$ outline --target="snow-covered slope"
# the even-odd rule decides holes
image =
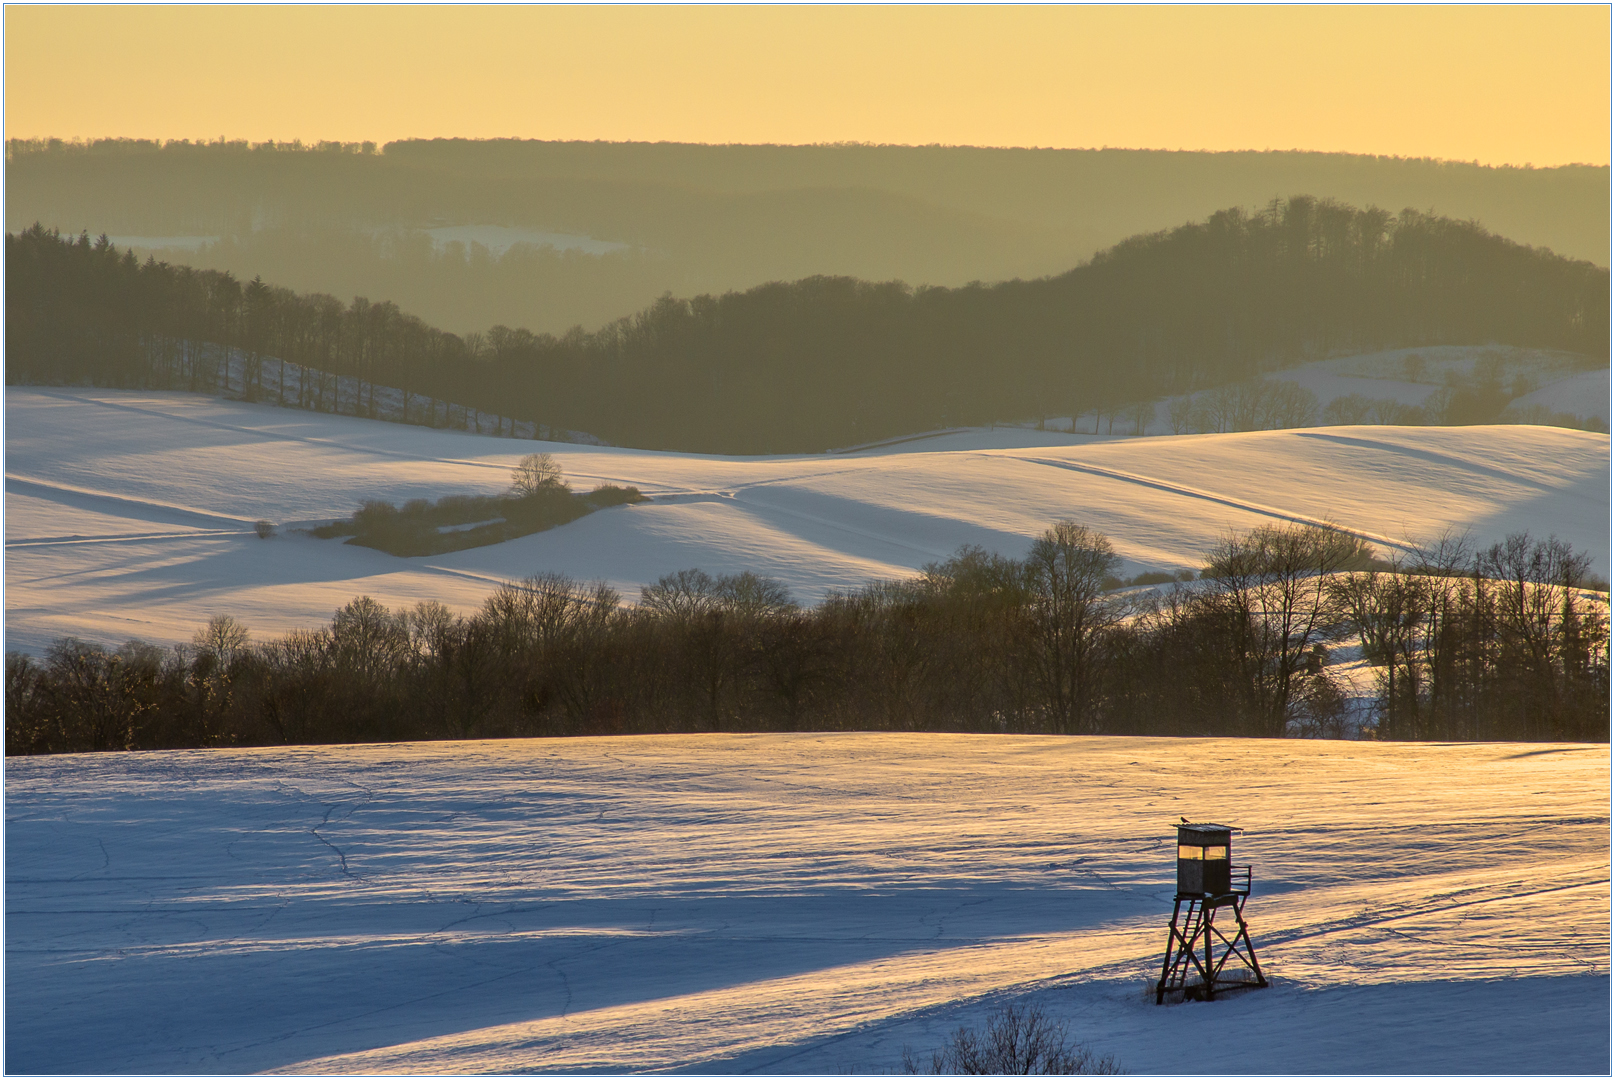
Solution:
[[[1373,400],[1390,400],[1409,405],[1422,405],[1450,378],[1469,379],[1487,370],[1505,386],[1519,381],[1536,388],[1510,401],[1510,407],[1517,410],[1540,404],[1553,413],[1600,420],[1607,426],[1610,420],[1610,372],[1608,366],[1586,371],[1588,358],[1554,350],[1487,345],[1405,348],[1333,358],[1273,373],[1267,378],[1295,382],[1314,392],[1323,406],[1340,397],[1356,393]]]
[[[1611,396],[1610,373],[1607,368],[1602,370],[1582,372],[1550,383],[1515,400],[1510,407],[1517,409],[1528,409],[1534,406],[1540,406],[1553,413],[1598,417],[1608,426],[1610,418],[1610,400]]]
[[[1132,1072],[1607,1072],[1609,1068],[1609,747],[872,734],[662,737],[81,755],[6,762],[6,1070],[11,1073],[652,1071],[897,1072],[905,1043],[921,1056],[1007,995],[1029,997]],[[1157,1007],[1145,988],[1158,972],[1171,905],[1178,817],[1240,825],[1233,860],[1253,864],[1252,937],[1273,986],[1204,1003]]]
[[[174,394],[13,388],[6,400],[6,646],[34,651],[67,634],[114,643],[136,636],[159,642],[186,640],[212,614],[232,614],[261,636],[319,623],[359,593],[395,606],[435,598],[463,610],[475,607],[497,582],[545,570],[607,580],[633,600],[639,586],[677,569],[749,570],[779,578],[805,603],[873,578],[905,575],[970,543],[1017,557],[1056,519],[1071,517],[1109,535],[1126,561],[1125,573],[1198,567],[1205,548],[1225,531],[1274,521],[1331,519],[1384,545],[1468,527],[1482,544],[1519,530],[1558,535],[1592,554],[1596,571],[1609,575],[1609,437],[1551,427],[1344,428],[1132,439],[1072,439],[1011,430],[963,432],[841,455],[731,458],[517,441]],[[502,490],[519,455],[538,449],[552,452],[574,485],[634,484],[655,500],[597,513],[570,525],[500,545],[429,558],[405,559],[300,534],[290,527],[347,515],[365,499],[393,500]],[[277,537],[259,541],[251,524],[262,517],[281,524]]]
[[[1541,406],[1551,417],[1540,422],[1559,422],[1563,416],[1598,420],[1607,428],[1610,421],[1610,369],[1593,358],[1565,351],[1492,345],[1411,347],[1334,357],[1268,373],[1267,381],[1295,383],[1315,395],[1321,409],[1337,399],[1357,394],[1371,402],[1391,402],[1408,406],[1424,406],[1448,381],[1469,382],[1485,375],[1514,391],[1517,386],[1534,388],[1510,401],[1504,417],[1514,420],[1531,420],[1533,406]],[[1146,423],[1144,435],[1171,435],[1170,409],[1184,398],[1172,397],[1155,403],[1154,417]],[[1110,423],[1102,416],[1097,421],[1100,430],[1134,435],[1132,416],[1120,414]],[[1076,420],[1077,432],[1095,432],[1096,418],[1091,410]],[[1046,426],[1068,431],[1073,421],[1068,415],[1046,418]]]

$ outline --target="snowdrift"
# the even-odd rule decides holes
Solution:
[[[1592,554],[1596,572],[1609,576],[1609,437],[1554,427],[1338,428],[1150,438],[1095,439],[1016,430],[955,432],[850,454],[762,458],[730,458],[525,441],[405,426],[171,393],[13,387],[6,396],[6,647],[37,652],[62,634],[115,644],[134,636],[161,643],[185,640],[213,614],[233,614],[261,637],[319,624],[354,595],[368,594],[393,607],[430,598],[471,610],[500,582],[547,570],[608,582],[634,600],[640,585],[687,566],[722,574],[746,570],[780,578],[803,603],[875,578],[905,576],[969,543],[1021,558],[1034,537],[1056,519],[1071,517],[1110,536],[1126,563],[1124,573],[1199,567],[1203,550],[1223,532],[1278,521],[1333,520],[1387,548],[1456,527],[1488,545],[1511,532],[1554,533]],[[401,500],[503,490],[520,455],[550,451],[575,486],[635,485],[654,502],[599,512],[566,527],[485,548],[412,560],[309,537],[295,529],[348,515],[365,499]],[[277,536],[260,541],[251,527],[260,518],[279,524]]]
[[[1608,1072],[1609,765],[1607,745],[1445,745],[858,733],[845,735],[725,735],[113,754],[14,759],[7,763],[6,1069],[11,1073],[701,1071],[898,1072],[905,1043],[921,1056],[1009,995],[1031,999],[1131,1072]],[[1181,816],[1241,825],[1233,858],[1254,865],[1251,930],[1272,988],[1158,1008],[1146,988],[1158,972],[1175,877],[1174,825]]]

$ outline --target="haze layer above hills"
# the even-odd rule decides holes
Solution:
[[[1299,193],[1398,212],[1406,207],[1480,223],[1515,241],[1608,265],[1608,167],[1498,168],[1462,163],[1299,152],[1206,153],[865,146],[736,146],[435,140],[316,150],[112,142],[83,147],[14,143],[8,145],[7,229],[14,232],[36,221],[71,232],[105,233],[174,261],[263,278],[291,288],[388,299],[444,328],[466,333],[499,323],[558,333],[575,324],[594,327],[643,307],[664,291],[689,296],[826,273],[938,286],[1063,272],[1129,235],[1171,227],[1232,205],[1254,208]]]

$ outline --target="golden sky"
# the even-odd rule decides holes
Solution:
[[[1608,7],[453,7],[6,7],[6,136],[385,140],[436,136],[773,143],[860,142],[1190,149],[1313,149],[1543,165],[1610,161],[1610,16]]]

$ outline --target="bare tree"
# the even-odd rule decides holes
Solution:
[[[549,453],[526,454],[512,470],[512,491],[519,497],[529,497],[547,492],[567,490],[561,469]]]
[[[345,667],[366,684],[383,677],[411,651],[407,614],[402,611],[395,613],[369,596],[360,596],[336,611],[331,624],[331,642],[334,654]]]
[[[1328,586],[1329,599],[1358,636],[1365,659],[1377,667],[1382,713],[1402,730],[1417,730],[1424,666],[1421,662],[1419,645],[1423,639],[1433,594],[1429,579],[1394,569],[1388,573],[1372,570],[1334,575]]]
[[[777,580],[746,571],[738,574],[721,576],[715,584],[715,593],[719,602],[726,610],[738,615],[749,617],[782,614],[794,610],[796,606],[784,585]]]
[[[1373,400],[1359,393],[1353,393],[1332,399],[1322,412],[1321,423],[1331,426],[1343,426],[1360,425],[1366,422],[1373,404]]]
[[[1392,399],[1376,399],[1371,405],[1369,413],[1374,423],[1381,425],[1393,425],[1409,423],[1408,410],[1403,404]],[[1415,418],[1412,423],[1418,423]]]
[[[1122,563],[1105,536],[1067,519],[1051,527],[1035,542],[1025,564],[1031,596],[1031,612],[1037,635],[1035,662],[1047,707],[1057,730],[1072,732],[1087,729],[1092,719],[1097,671],[1096,657],[1101,634],[1113,624],[1117,615],[1102,595],[1107,581]]]
[[[1196,404],[1200,417],[1198,425],[1202,431],[1221,433],[1237,430],[1240,419],[1240,401],[1238,389],[1231,384],[1215,388],[1197,397]]]
[[[699,569],[693,568],[662,576],[655,584],[642,587],[640,606],[646,612],[670,621],[686,676],[701,689],[706,722],[721,729],[725,716],[724,702],[737,674],[737,657],[730,625],[733,612],[733,588],[725,589],[726,579],[715,579]]]
[[[1205,576],[1215,580],[1218,588],[1209,596],[1212,604],[1221,609],[1232,632],[1232,661],[1239,670],[1254,735],[1284,737],[1296,698],[1298,674],[1304,670],[1311,647],[1333,636],[1338,622],[1328,589],[1329,574],[1368,564],[1374,550],[1358,537],[1341,531],[1311,525],[1261,526],[1244,535],[1228,534],[1209,555]]]
[[[709,575],[697,568],[691,568],[664,575],[653,584],[641,587],[640,608],[656,615],[677,620],[686,620],[719,608],[717,582]]]
[[[1310,426],[1316,421],[1319,411],[1319,402],[1315,393],[1297,383],[1286,380],[1263,380],[1261,384],[1258,423],[1252,426],[1270,429],[1284,429]]]
[[[1197,409],[1195,397],[1188,395],[1173,399],[1168,408],[1169,424],[1174,435],[1181,435],[1196,431]]]
[[[1147,434],[1147,428],[1155,421],[1157,413],[1157,407],[1154,401],[1139,401],[1127,407],[1127,415],[1133,425],[1135,437]]]
[[[216,658],[219,664],[227,668],[249,648],[250,640],[248,628],[229,615],[219,615],[211,618],[207,624],[193,634],[193,645],[199,653],[209,654]]]

